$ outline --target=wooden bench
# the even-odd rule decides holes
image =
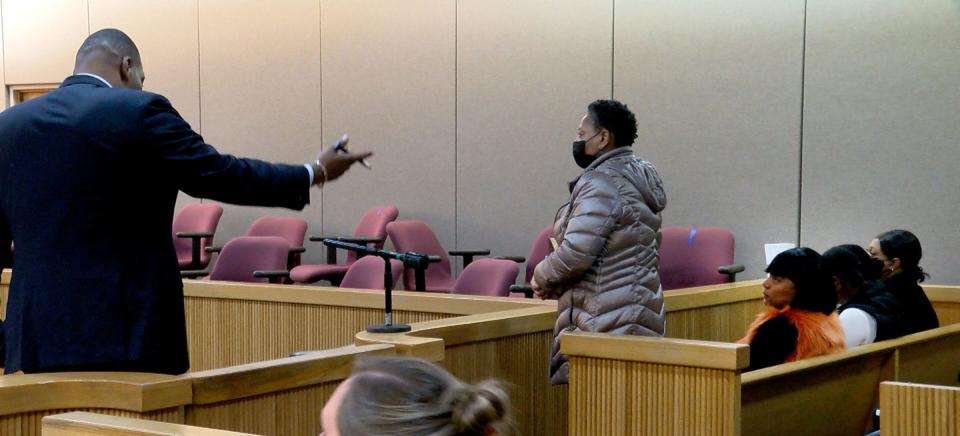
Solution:
[[[840,353],[742,373],[748,362],[748,346],[728,343],[580,333],[564,335],[561,350],[570,356],[570,434],[657,434],[754,435],[863,434],[878,400],[880,382],[890,380],[954,385],[960,365],[960,323],[856,348]]]

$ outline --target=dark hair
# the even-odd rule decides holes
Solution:
[[[912,233],[906,230],[898,229],[894,229],[883,233],[877,236],[882,253],[890,260],[896,258],[900,260],[900,267],[904,274],[918,282],[922,282],[930,276],[919,266],[919,262],[922,256],[922,250],[921,245],[917,237]]]
[[[839,278],[858,290],[867,282],[879,279],[883,263],[879,260],[870,256],[868,252],[860,246],[855,244],[844,244],[833,247],[822,254],[821,264],[826,273]]]
[[[790,279],[795,284],[796,292],[790,306],[795,309],[819,312],[829,315],[835,310],[837,302],[837,296],[832,286],[830,278],[823,270],[821,266],[821,255],[814,250],[806,247],[801,247],[787,250],[777,255],[765,270],[769,274]]]
[[[129,56],[138,66],[141,62],[139,51],[132,39],[126,34],[118,29],[106,28],[97,31],[89,35],[84,41],[78,51],[77,56],[78,63],[83,58],[95,52],[106,52],[118,57]]]
[[[601,99],[595,101],[588,106],[588,114],[591,119],[598,128],[607,129],[613,136],[613,144],[617,147],[632,145],[637,137],[637,122],[634,114],[621,102],[614,100],[607,100]]]
[[[451,435],[485,435],[490,428],[498,435],[513,435],[514,431],[510,415],[510,400],[500,382],[489,380],[472,385],[461,381],[439,366],[420,359],[393,357],[362,359],[357,364],[339,410],[337,421],[341,435]]]

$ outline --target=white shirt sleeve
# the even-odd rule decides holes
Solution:
[[[309,185],[307,186],[312,186],[315,179],[314,171],[311,165],[309,164],[304,164],[304,165],[308,172],[309,178]]]
[[[864,311],[856,308],[849,308],[840,313],[839,317],[845,336],[846,347],[849,348],[874,342],[876,337],[877,323],[873,317]]]

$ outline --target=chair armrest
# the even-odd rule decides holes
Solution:
[[[209,232],[177,232],[175,237],[182,238],[196,238],[213,237],[215,233]]]
[[[498,259],[509,260],[518,263],[523,263],[526,261],[525,257],[521,256],[499,256],[495,258]]]
[[[205,270],[181,270],[180,272],[181,278],[195,279],[206,276],[210,274],[210,272]]]
[[[289,278],[289,271],[285,270],[258,270],[253,272],[254,277],[261,278],[268,278],[270,283],[280,283],[280,279]]]
[[[211,247],[206,247],[205,246],[204,251],[208,253],[218,253],[222,251],[222,247],[214,246],[209,246]]]
[[[509,289],[510,292],[522,292],[526,298],[533,298],[533,290],[530,286],[518,285],[511,285]]]
[[[177,232],[175,237],[182,238],[189,238],[192,240],[191,255],[191,262],[190,266],[194,268],[203,268],[200,261],[201,255],[201,239],[207,237],[213,237],[213,232]]]
[[[732,265],[725,265],[718,267],[718,272],[722,274],[733,275],[744,271],[746,266],[739,264],[734,264]]]
[[[489,255],[491,250],[478,250],[461,249],[457,250],[451,250],[447,253],[452,256],[457,256],[463,258],[463,268],[470,264],[475,256],[482,255]]]
[[[289,249],[289,253],[293,254],[300,253],[304,253],[306,250],[306,248],[301,246],[302,247],[293,247]]]
[[[456,250],[452,250],[448,251],[448,254],[454,256],[465,256],[490,255],[490,249],[458,249]]]

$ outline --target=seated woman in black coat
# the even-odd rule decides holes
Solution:
[[[901,336],[902,332],[900,327],[902,312],[899,302],[878,280],[880,267],[879,262],[873,259],[862,247],[850,243],[831,248],[824,253],[821,260],[821,266],[832,279],[839,303],[839,318],[844,331],[847,348]]]
[[[929,277],[918,264],[923,254],[919,240],[912,232],[897,229],[880,234],[869,245],[868,250],[872,256],[883,264],[880,277],[886,287],[899,302],[903,311],[903,318],[902,322],[903,334],[908,334],[939,327],[938,317],[925,293],[918,283]]]
[[[747,371],[822,355],[844,351],[844,334],[835,310],[837,297],[829,279],[820,267],[820,254],[809,248],[803,247],[788,250],[776,256],[767,268],[768,277],[763,283],[763,300],[766,307],[751,324],[746,336],[737,342],[750,345],[750,364]]]

